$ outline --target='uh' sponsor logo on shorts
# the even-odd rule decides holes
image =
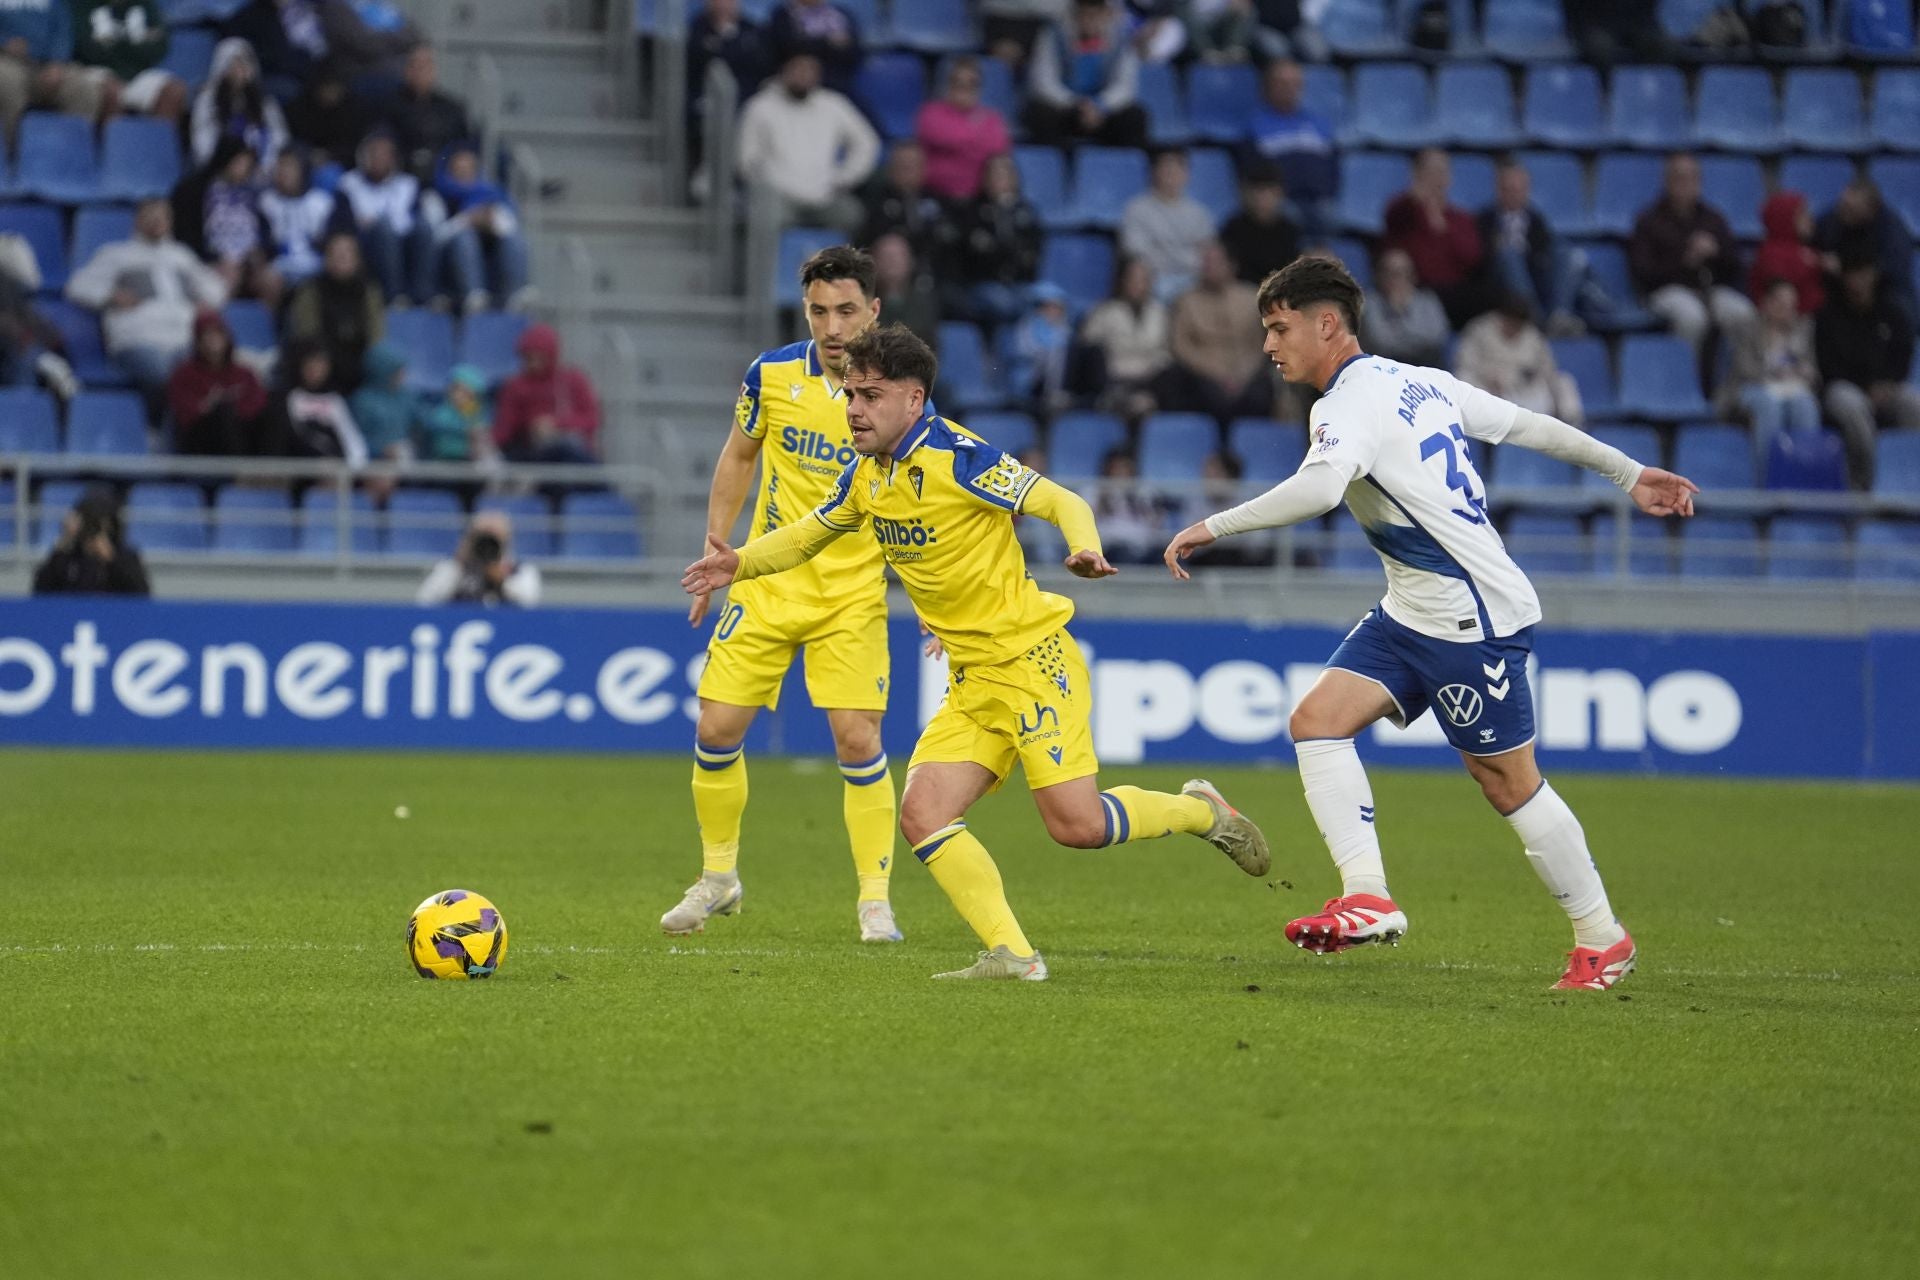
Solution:
[[[784,450],[802,458],[835,463],[844,466],[852,463],[858,455],[850,444],[841,446],[821,432],[788,426],[781,431],[781,445]]]

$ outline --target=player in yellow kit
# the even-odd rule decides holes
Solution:
[[[1089,722],[1089,676],[1076,644],[1064,628],[1074,609],[1070,599],[1042,591],[1029,574],[1012,525],[1024,513],[1056,523],[1068,541],[1067,568],[1084,579],[1112,575],[1086,502],[930,410],[929,395],[938,365],[932,351],[904,326],[872,328],[848,344],[846,366],[847,414],[858,459],[844,470],[832,494],[813,513],[734,550],[711,534],[709,555],[689,568],[682,585],[697,598],[732,584],[772,581],[847,543],[864,525],[902,581],[924,624],[945,646],[951,667],[946,701],[925,729],[910,762],[901,815],[901,832],[987,948],[971,967],[937,977],[1044,980],[1048,969],[1010,911],[996,865],[964,821],[965,812],[1020,764],[1051,836],[1063,846],[1093,848],[1184,832],[1207,839],[1253,876],[1265,874],[1270,860],[1263,835],[1203,780],[1191,780],[1177,796],[1124,786],[1100,790]]]
[[[743,584],[729,594],[716,619],[701,680],[692,791],[703,847],[703,873],[660,922],[667,934],[701,932],[710,916],[738,912],[743,897],[736,862],[748,786],[743,740],[759,708],[772,708],[796,654],[803,652],[808,697],[828,718],[843,779],[843,812],[858,879],[857,914],[862,942],[901,941],[888,896],[896,817],[893,784],[880,736],[890,677],[883,559],[875,546],[850,540],[778,580]],[[757,537],[804,517],[827,498],[853,454],[841,382],[845,345],[878,316],[874,263],[866,253],[842,245],[816,253],[801,269],[802,297],[812,340],[764,352],[748,369],[727,443],[716,466],[708,504],[707,534],[724,538],[738,517],[758,465],[760,480],[750,530]],[[708,596],[696,599],[688,618],[697,627],[707,613]]]

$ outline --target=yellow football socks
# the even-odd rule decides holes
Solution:
[[[1016,956],[1027,957],[1035,954],[1006,900],[1002,879],[989,853],[960,821],[935,832],[913,847],[915,855],[925,864],[961,916],[970,925],[988,949],[1004,945]]]
[[[859,900],[887,901],[895,838],[896,802],[885,752],[861,763],[839,763],[844,782],[843,813],[859,884]]]
[[[748,801],[748,778],[742,743],[723,748],[714,748],[696,741],[692,788],[694,806],[703,846],[703,869],[711,873],[734,872],[737,860],[742,817]]]
[[[1131,786],[1117,786],[1099,793],[1107,820],[1108,846],[1138,840],[1157,839],[1177,832],[1200,835],[1211,829],[1214,821],[1213,811],[1205,801],[1196,796],[1152,792]]]

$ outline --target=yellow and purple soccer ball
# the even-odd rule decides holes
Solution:
[[[456,889],[437,893],[424,900],[412,913],[406,931],[408,958],[420,977],[430,979],[481,979],[493,976],[506,956],[509,934],[501,914],[487,899],[471,891]]]

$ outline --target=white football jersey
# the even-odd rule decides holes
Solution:
[[[1468,439],[1500,443],[1512,427],[1518,406],[1462,382],[1447,372],[1362,354],[1343,364],[1310,412],[1311,441],[1303,467],[1324,464],[1336,467],[1348,482],[1345,501],[1385,565],[1388,588],[1382,607],[1395,621],[1432,638],[1468,642],[1509,636],[1541,618],[1538,598],[1529,580],[1508,554],[1488,514],[1485,485],[1469,456]]]

